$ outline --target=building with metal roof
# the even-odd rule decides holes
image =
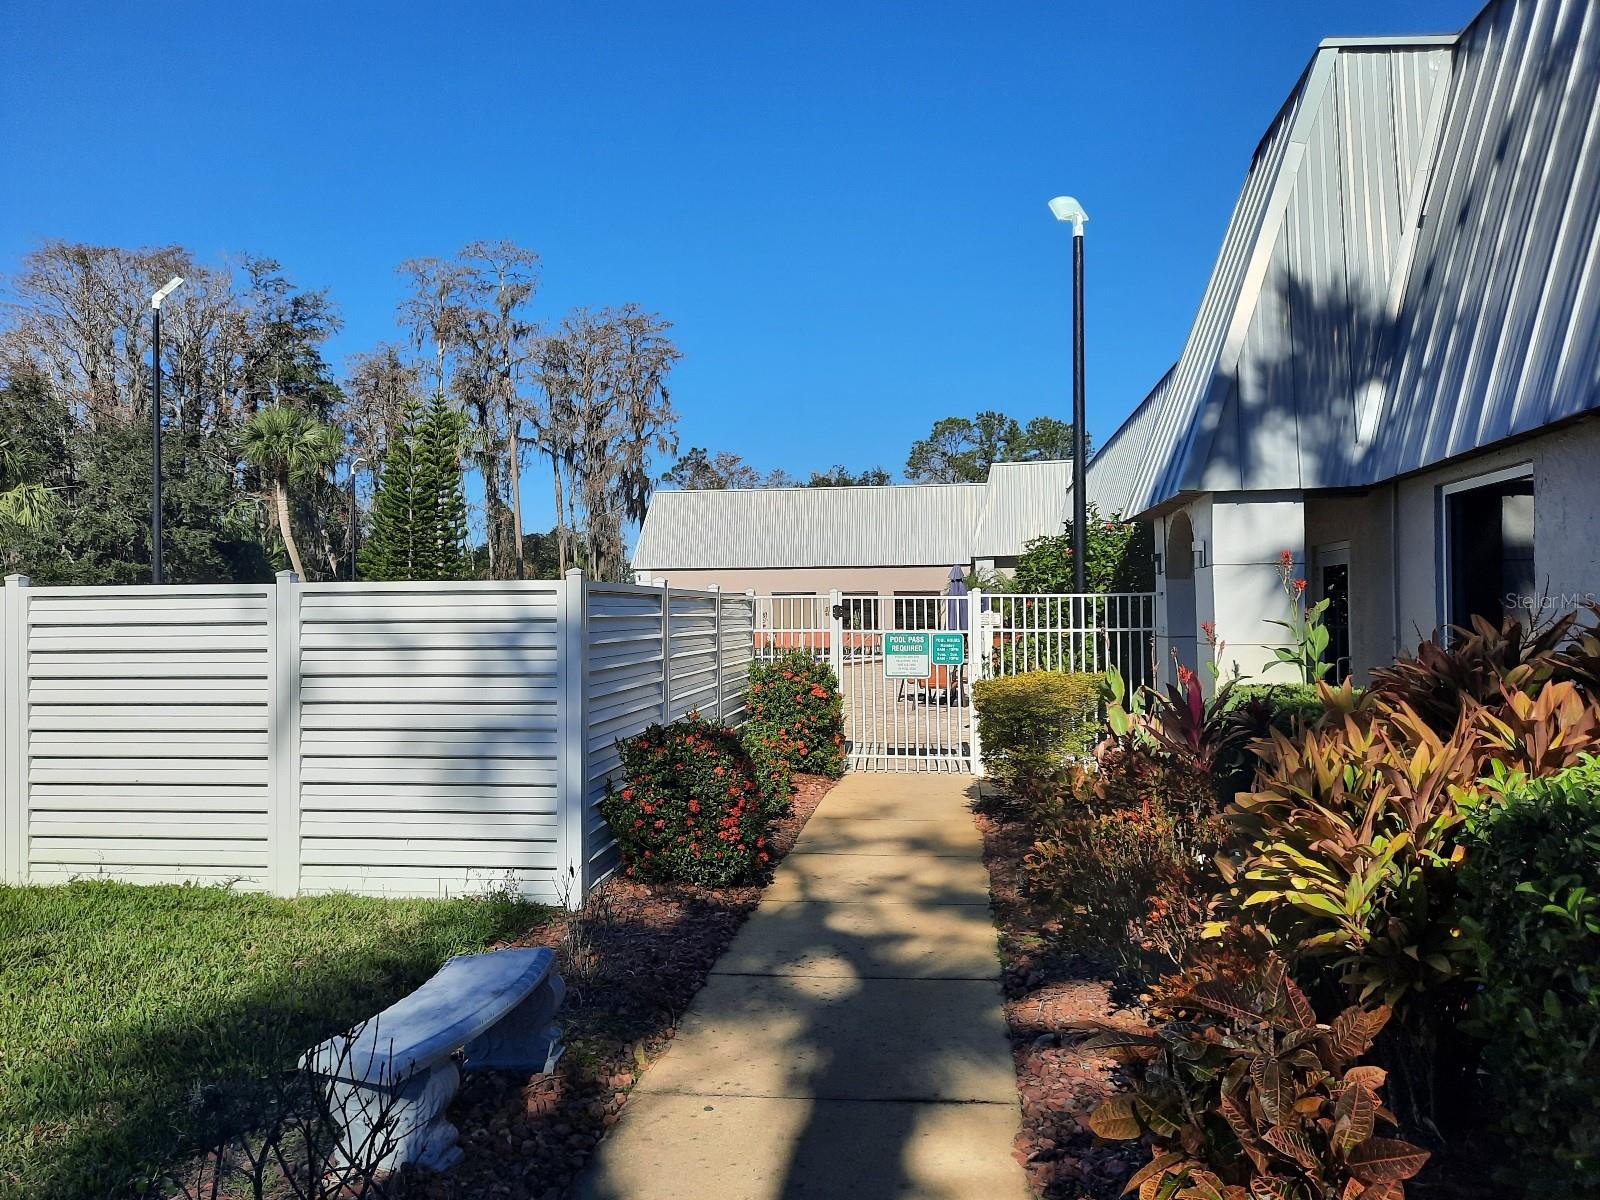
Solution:
[[[1127,492],[1121,508],[1157,523],[1159,620],[1168,648],[1190,664],[1205,656],[1206,631],[1228,643],[1221,660],[1258,676],[1275,673],[1275,626],[1289,606],[1278,576],[1283,552],[1314,598],[1328,598],[1337,671],[1360,674],[1431,631],[1469,618],[1570,608],[1600,591],[1594,462],[1600,445],[1600,247],[1600,5],[1548,0],[1492,0],[1459,35],[1323,41],[1255,149],[1194,322],[1176,364],[1107,445],[1119,449],[1106,481]]]
[[[983,483],[660,491],[652,499],[632,560],[636,575],[667,579],[683,586],[717,585],[769,594],[824,594],[835,588],[854,593],[925,595],[943,590],[952,567],[1002,569],[1012,564],[1030,539],[1061,532],[1071,513],[1071,461],[994,463]],[[1090,469],[1091,498],[1095,475]]]

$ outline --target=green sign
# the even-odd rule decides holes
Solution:
[[[931,674],[930,657],[930,635],[926,633],[887,632],[884,636],[884,656],[885,676],[891,678],[922,678]]]
[[[931,662],[936,665],[959,666],[965,663],[965,653],[966,635],[958,632],[932,634],[932,649]]]

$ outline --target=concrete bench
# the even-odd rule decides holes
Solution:
[[[563,1049],[554,1016],[564,996],[564,983],[555,969],[555,953],[547,948],[517,948],[453,957],[421,987],[349,1033],[321,1043],[302,1056],[301,1067],[327,1081],[329,1111],[340,1126],[340,1149],[349,1160],[389,1170],[411,1164],[437,1171],[448,1168],[461,1158],[456,1131],[444,1116],[461,1080],[454,1054],[464,1049],[464,1069],[501,1069],[534,1073],[552,1070]]]

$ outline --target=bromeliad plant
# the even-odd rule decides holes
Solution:
[[[1379,1067],[1357,1063],[1389,1018],[1389,1009],[1352,1007],[1323,1025],[1277,955],[1269,954],[1251,971],[1211,975],[1165,1003],[1168,1020],[1150,1035],[1102,1028],[1083,1048],[1107,1050],[1128,1064],[1136,1089],[1103,1102],[1090,1117],[1090,1129],[1103,1138],[1125,1140],[1149,1136],[1154,1157],[1125,1188],[1145,1200],[1402,1200],[1405,1183],[1425,1165],[1429,1153],[1406,1142],[1378,1134],[1380,1123],[1397,1124],[1380,1097],[1387,1074]]]

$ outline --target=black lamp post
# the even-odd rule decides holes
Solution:
[[[161,390],[162,371],[161,354],[161,303],[185,281],[182,277],[175,276],[151,296],[153,348],[152,353],[153,394],[152,399],[152,498],[151,521],[151,560],[152,584],[159,585],[163,582],[162,558],[161,484],[162,480],[161,455],[162,425]]]
[[[1073,536],[1072,540],[1074,589],[1079,595],[1085,592],[1087,500],[1086,485],[1087,450],[1084,351],[1084,246],[1083,227],[1088,218],[1082,207],[1072,196],[1060,196],[1048,202],[1051,212],[1059,220],[1073,224]]]

